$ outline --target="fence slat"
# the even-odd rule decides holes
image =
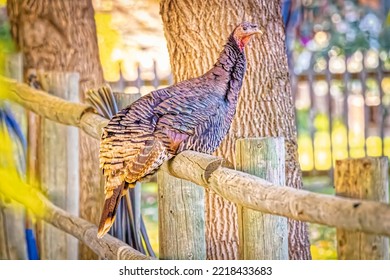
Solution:
[[[381,153],[382,157],[384,155],[385,125],[385,113],[384,115],[385,110],[383,102],[383,98],[384,94],[382,85],[383,77],[383,63],[381,58],[379,58],[378,60],[379,66],[378,64],[377,71],[376,80],[378,88],[379,94],[380,103],[379,103],[377,112],[378,116],[377,119],[379,130],[379,135],[381,139]]]
[[[375,158],[367,157],[360,159],[349,159],[336,161],[335,180],[336,194],[340,196],[385,202],[389,202],[388,185],[388,161],[387,157],[381,157]],[[387,237],[354,231],[349,231],[341,229],[337,229],[338,259],[389,259],[389,240]],[[353,207],[358,208],[361,204],[357,204]]]
[[[347,143],[347,157],[349,157],[350,153],[350,144],[349,137],[350,137],[349,133],[350,129],[349,125],[348,104],[349,91],[350,91],[349,87],[350,81],[350,75],[348,71],[348,62],[351,56],[347,55],[345,57],[345,71],[343,74],[342,80],[344,85],[343,90],[343,108],[344,112],[343,117],[343,121],[346,127]]]
[[[363,51],[363,57],[362,61],[363,67],[361,72],[360,73],[359,77],[362,87],[362,94],[364,102],[363,104],[364,110],[364,153],[366,157],[367,155],[367,139],[370,135],[369,134],[369,112],[370,108],[367,104],[367,93],[368,95],[367,88],[367,71],[365,63],[366,53],[366,51]]]
[[[54,122],[44,118],[41,123],[40,147],[39,152],[39,167],[41,187],[51,200],[55,204],[73,214],[78,214],[79,189],[78,164],[78,151],[76,154],[74,149],[78,150],[78,131],[74,131],[63,125]],[[76,239],[68,236],[63,232],[47,224],[43,223],[40,227],[39,237],[40,241],[40,253],[41,259],[78,259],[78,244]],[[79,93],[78,85],[80,76],[76,73],[49,72],[44,74],[40,78],[45,86],[45,90],[56,96],[67,100],[71,99],[74,100]]]
[[[264,213],[247,208],[238,206],[238,215],[240,244],[239,251],[240,259],[251,259],[284,260],[288,259],[288,241],[287,218],[279,216]],[[270,138],[242,139],[236,141],[236,155],[237,169],[250,174],[257,176],[280,186],[285,186],[285,155],[284,138]]]
[[[159,253],[160,259],[197,260],[206,260],[205,222],[204,203],[204,189],[190,182],[176,178],[163,171],[159,170],[158,175],[159,235]]]
[[[25,209],[21,205],[13,206],[8,202],[0,197],[0,259],[27,259],[27,249],[25,237],[25,219],[26,221]],[[8,54],[4,54],[4,74],[15,79],[21,83],[23,80],[23,57],[22,53],[12,53]],[[7,103],[6,106],[10,108],[24,135],[26,135],[27,122],[26,111],[23,107],[18,104],[12,103]],[[23,164],[20,168],[24,169]]]

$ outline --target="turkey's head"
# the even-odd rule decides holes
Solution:
[[[243,50],[250,40],[251,36],[257,34],[263,34],[263,32],[259,27],[257,24],[255,24],[248,22],[244,22],[237,26],[233,32],[233,36],[235,40],[241,51],[243,51]]]

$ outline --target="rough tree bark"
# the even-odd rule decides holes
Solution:
[[[80,76],[80,99],[84,100],[84,93],[86,89],[99,86],[103,81],[103,76],[98,54],[98,49],[94,16],[94,12],[91,0],[72,1],[52,0],[8,0],[7,8],[12,30],[12,34],[24,55],[25,60],[24,64],[25,70],[32,69],[48,71],[57,71],[78,72]],[[98,141],[82,133],[80,139],[80,186],[81,190],[80,197],[80,216],[85,219],[97,224],[103,197],[103,191],[100,186],[98,162]],[[86,259],[95,258],[94,254],[83,245],[80,249],[80,258]]]
[[[221,49],[234,27],[244,20],[258,23],[264,25],[266,33],[260,38],[254,38],[247,48],[247,70],[235,117],[228,135],[216,153],[223,156],[234,163],[235,140],[244,137],[262,137],[266,136],[285,137],[286,141],[286,184],[291,187],[301,188],[301,173],[298,161],[295,120],[284,41],[285,36],[280,7],[280,1],[254,0],[243,1],[235,0],[227,0],[223,1],[215,0],[206,1],[180,0],[161,0],[161,13],[171,61],[172,70],[176,81],[182,80],[203,74],[214,64]],[[206,196],[206,235],[208,255],[208,259],[236,259],[238,250],[237,217],[235,206],[210,191]],[[311,259],[306,224],[290,219],[289,224],[289,259]]]

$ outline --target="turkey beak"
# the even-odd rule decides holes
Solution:
[[[263,30],[256,25],[252,25],[251,28],[252,26],[252,31],[250,35],[260,34],[261,35],[264,33]]]

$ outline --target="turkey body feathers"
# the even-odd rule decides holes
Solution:
[[[118,203],[118,189],[121,193],[127,191],[127,186],[132,185],[146,176],[152,174],[160,167],[162,163],[184,150],[192,150],[209,154],[215,151],[227,133],[235,113],[239,92],[242,85],[246,67],[245,54],[232,34],[220,55],[214,67],[202,76],[184,81],[163,89],[154,91],[144,96],[115,115],[104,129],[100,147],[100,166],[103,170],[106,181],[105,191],[106,200],[101,219],[98,236],[103,236],[109,229],[114,221],[116,208]]]

